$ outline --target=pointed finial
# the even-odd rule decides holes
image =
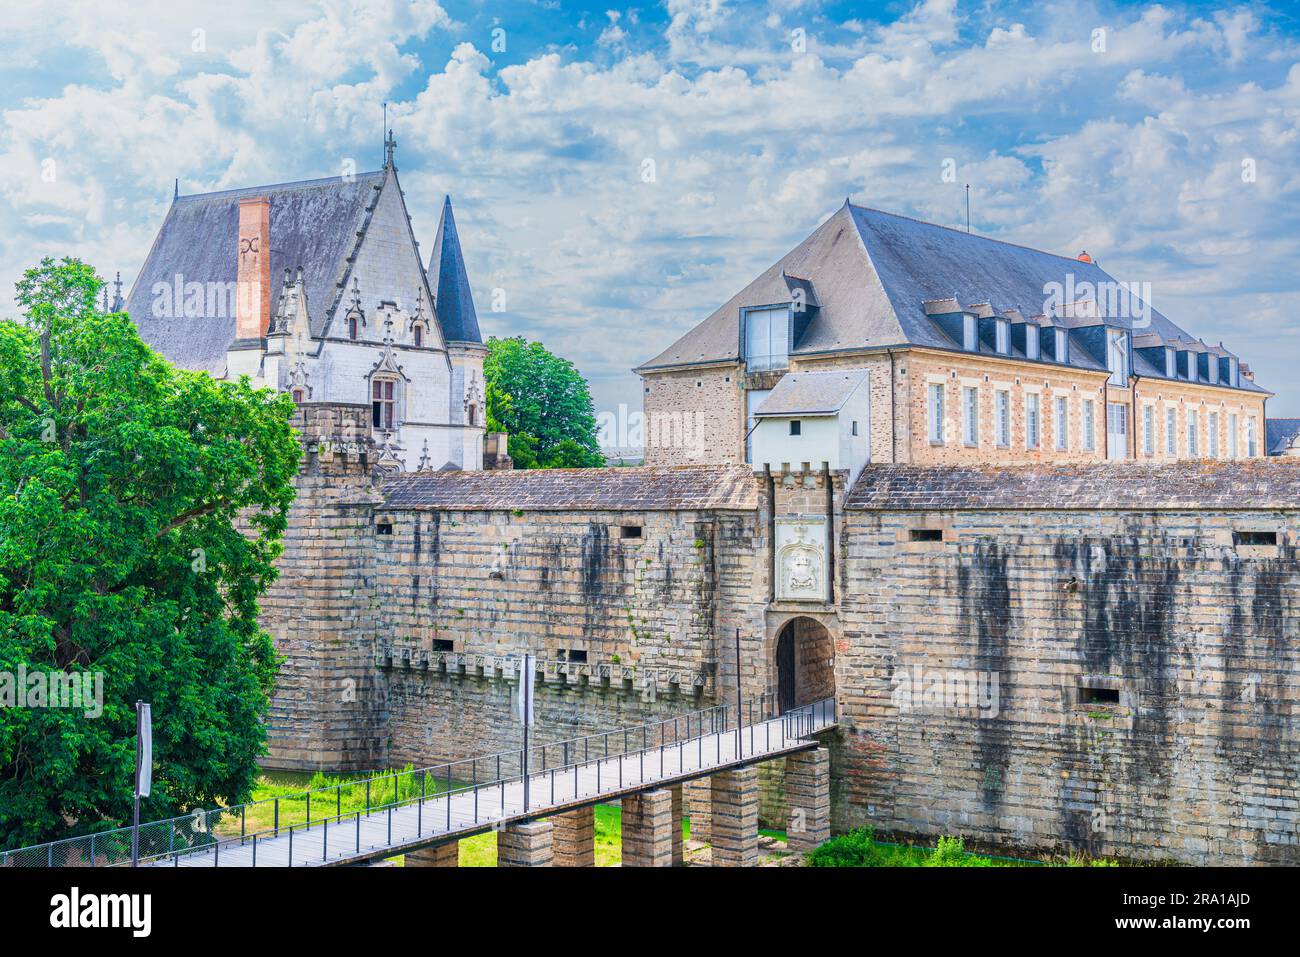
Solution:
[[[122,284],[120,271],[117,271],[114,283],[114,296],[112,304],[112,311],[116,313],[122,311],[124,307],[124,301],[122,295]],[[107,291],[105,288],[105,296],[107,296]]]
[[[394,159],[394,154],[396,143],[392,130],[390,127],[385,143],[385,169],[391,169],[395,168]]]
[[[109,305],[107,284],[105,284],[103,288],[102,303],[102,312],[106,314],[109,312]]]
[[[177,177],[174,181],[174,190],[173,201],[175,202],[179,197],[179,180]]]

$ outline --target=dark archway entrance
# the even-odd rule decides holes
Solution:
[[[778,703],[781,713],[835,695],[834,662],[834,645],[829,631],[817,620],[807,617],[795,617],[783,626],[777,638],[775,659]]]

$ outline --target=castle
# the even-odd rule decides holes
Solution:
[[[1264,398],[1234,354],[1196,342],[1157,314],[1140,330],[1075,299],[1057,314],[1031,312],[1035,284],[1097,267],[962,236],[846,205],[801,247],[642,372],[650,413],[692,412],[691,439],[650,446],[647,467],[526,472],[438,468],[437,459],[472,441],[470,375],[454,378],[458,348],[469,358],[478,334],[446,323],[473,303],[453,296],[464,266],[420,272],[410,243],[398,244],[417,297],[381,283],[383,249],[359,280],[367,331],[378,314],[408,337],[350,338],[350,234],[314,239],[341,244],[338,268],[320,288],[292,273],[275,314],[305,333],[286,367],[269,318],[265,340],[235,323],[201,347],[178,344],[185,328],[163,323],[151,341],[206,355],[219,375],[245,369],[291,390],[299,363],[314,390],[295,397],[305,455],[277,582],[263,601],[263,621],[285,659],[270,718],[271,767],[350,770],[445,761],[519,746],[512,710],[520,651],[537,653],[537,735],[555,741],[768,693],[788,709],[833,694],[841,720],[830,733],[832,826],[873,825],[882,837],[964,836],[970,846],[1201,863],[1300,863],[1297,606],[1300,473],[1293,460],[1259,457]],[[405,368],[404,389],[425,382],[409,371],[424,349],[435,362],[427,381],[450,390],[442,432],[395,429],[365,401],[375,373]],[[216,194],[211,228],[228,258],[246,197]],[[778,761],[762,770],[761,817],[785,826],[785,780]],[[148,276],[170,274],[196,242],[161,253],[159,237]],[[707,834],[708,788],[687,787],[693,826]],[[893,256],[946,270],[931,283],[909,278]],[[386,168],[369,187],[397,208],[394,170]],[[277,196],[337,187],[268,188],[274,260]],[[419,315],[429,320],[423,347],[411,341]],[[448,208],[440,246],[455,242]],[[437,450],[411,462],[411,443]]]

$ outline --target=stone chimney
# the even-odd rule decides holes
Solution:
[[[489,432],[484,435],[483,456],[483,470],[513,470],[513,462],[508,453],[508,434],[503,432]]]
[[[271,308],[269,217],[270,202],[269,197],[250,197],[239,200],[236,340],[255,340],[265,338],[269,327]]]

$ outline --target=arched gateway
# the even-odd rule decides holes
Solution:
[[[775,671],[777,679],[777,701],[782,712],[833,696],[835,692],[834,661],[834,646],[831,634],[822,623],[811,617],[798,616],[785,623],[778,635],[775,652]]]

